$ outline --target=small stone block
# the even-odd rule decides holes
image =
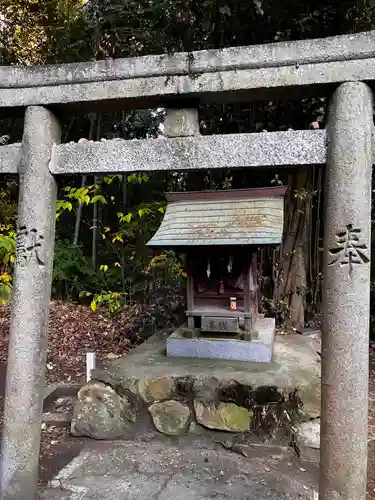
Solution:
[[[199,129],[199,125],[198,110],[195,108],[190,108],[172,109],[168,108],[166,112],[164,123],[165,131],[165,135],[168,137],[187,137],[197,135],[200,133]]]
[[[259,338],[249,341],[243,340],[236,338],[223,338],[225,339],[201,337],[187,338],[183,334],[186,328],[182,327],[170,335],[167,340],[167,357],[174,357],[198,358],[213,359],[217,359],[239,361],[248,361],[269,363],[272,359],[275,336],[275,320],[272,318],[260,318],[257,323],[257,329],[259,333]]]

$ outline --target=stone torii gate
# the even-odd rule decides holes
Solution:
[[[63,174],[106,174],[131,171],[178,170],[271,166],[275,167],[326,164],[323,311],[320,500],[364,500],[366,495],[368,383],[368,350],[370,267],[371,177],[373,161],[373,100],[371,87],[375,84],[375,35],[375,31],[349,36],[189,53],[43,67],[0,67],[0,106],[7,112],[20,108],[26,108],[23,143],[0,147],[0,174],[20,174],[20,186],[16,255],[1,465],[1,500],[32,500],[36,494],[49,307],[52,275],[55,223],[56,179]],[[327,130],[200,136],[196,109],[199,104],[258,99],[293,98],[310,93],[332,93]],[[96,109],[113,105],[124,108],[167,107],[166,138],[60,144],[59,111],[63,107]]]

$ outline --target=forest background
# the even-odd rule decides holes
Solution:
[[[59,181],[59,198],[56,209],[57,231],[53,286],[53,299],[89,304],[92,310],[102,307],[111,315],[119,314],[126,307],[155,300],[155,293],[173,300],[177,308],[183,304],[184,273],[180,256],[172,252],[153,253],[145,245],[160,224],[165,208],[164,192],[175,190],[210,190],[281,185],[289,185],[285,205],[285,232],[282,246],[278,250],[261,251],[264,273],[262,280],[263,300],[261,306],[279,322],[298,330],[309,323],[319,321],[320,308],[322,227],[321,220],[324,173],[321,167],[306,169],[260,170],[255,177],[251,169],[151,173],[137,172],[129,175],[66,177]],[[33,65],[74,62],[258,44],[338,35],[373,29],[375,22],[375,0],[313,0],[176,0],[0,0],[0,65]],[[199,110],[201,134],[219,134],[310,128],[312,123],[325,127],[327,95],[291,100],[203,106]],[[127,139],[155,137],[162,133],[163,109],[127,111],[120,109],[110,113],[102,112],[62,115],[63,142],[120,138]],[[18,191],[18,179],[4,176],[0,181],[0,302],[5,304],[11,296],[15,243],[15,227]],[[2,144],[22,141],[22,117],[0,118],[0,140]],[[151,312],[145,321],[155,321]]]

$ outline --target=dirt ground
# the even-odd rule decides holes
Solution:
[[[52,307],[50,326],[49,352],[47,362],[47,383],[60,382],[72,382],[83,383],[85,374],[85,361],[84,352],[87,347],[95,348],[100,360],[113,359],[127,352],[140,341],[133,332],[138,331],[142,320],[139,308],[136,304],[128,309],[121,317],[111,318],[99,312],[93,312],[87,307],[74,304],[55,303]],[[49,480],[78,454],[84,445],[85,440],[71,437],[67,428],[58,428],[51,426],[43,426],[40,459],[40,482],[44,483]],[[370,349],[369,423],[368,489],[368,499],[375,499],[375,342]],[[9,310],[0,307],[0,427],[1,425],[4,395],[7,349],[7,333],[9,322]],[[63,340],[60,332],[64,332]]]

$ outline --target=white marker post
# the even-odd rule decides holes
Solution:
[[[95,369],[96,365],[96,360],[95,351],[90,349],[89,348],[86,352],[86,382],[89,382],[91,379],[91,371]]]

